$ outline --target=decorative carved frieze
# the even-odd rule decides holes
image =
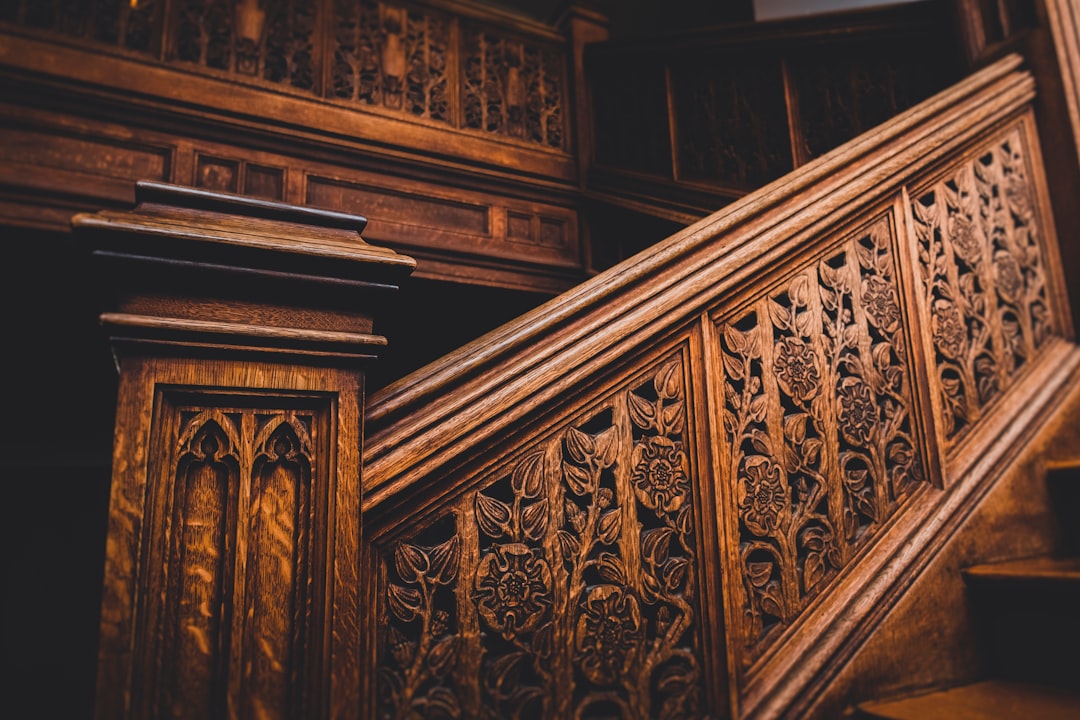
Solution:
[[[870,537],[894,514],[912,490],[929,479],[916,434],[911,363],[903,329],[893,224],[883,217],[751,304],[743,313],[724,319],[720,327],[724,396],[725,482],[733,489],[731,515],[738,518],[738,576],[742,585],[741,629],[745,648],[744,663],[750,664],[858,552]]]
[[[1032,172],[1020,130],[1014,130],[987,147],[985,151],[955,167],[943,178],[911,200],[925,313],[933,340],[935,380],[941,400],[943,430],[947,445],[954,446],[986,411],[987,406],[1007,388],[1055,332],[1055,320],[1048,294],[1043,231],[1032,183]]]
[[[685,360],[679,353],[600,400],[591,410],[516,454],[515,458],[451,504],[434,524],[381,547],[379,650],[381,718],[444,715],[451,717],[583,717],[601,714],[632,718],[698,717],[707,714],[702,663],[703,626],[698,600],[697,479],[688,444]]]

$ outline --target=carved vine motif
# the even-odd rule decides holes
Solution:
[[[332,73],[332,94],[337,97],[406,112],[412,115],[449,122],[450,116],[447,69],[450,38],[450,21],[436,13],[421,13],[404,8],[370,0],[338,0],[334,5],[334,23],[335,43]]]
[[[154,715],[215,716],[225,712],[229,687],[242,683],[251,702],[267,710],[266,717],[290,717],[307,715],[308,689],[304,679],[316,605],[312,568],[314,519],[312,418],[301,414],[212,409],[182,411],[176,465],[172,484],[170,538],[162,567],[164,587],[160,640],[151,638],[150,656],[159,677],[172,679],[153,688]]]
[[[933,338],[946,440],[955,443],[982,414],[986,406],[1005,389],[1052,335],[1054,324],[1047,294],[1041,234],[1020,133],[1013,132],[980,156],[964,164],[912,202],[924,296]]]
[[[725,395],[724,426],[731,453],[727,480],[736,490],[744,599],[743,631],[749,664],[855,554],[925,476],[911,420],[912,384],[902,327],[890,226],[884,219],[842,245],[840,251],[799,272],[786,286],[755,302],[747,313],[724,324],[721,329]]]
[[[519,138],[556,148],[563,148],[562,83],[562,58],[556,53],[519,41],[500,37],[485,31],[466,26],[463,30],[462,60],[463,74],[463,127]]]
[[[701,631],[697,599],[694,483],[687,451],[685,392],[681,361],[673,360],[610,397],[587,419],[573,423],[524,452],[505,470],[456,505],[452,513],[420,536],[398,541],[383,555],[388,581],[381,591],[388,623],[380,643],[382,717],[430,716],[508,718],[531,717],[583,717],[603,713],[629,718],[699,717],[706,714],[701,663]]]
[[[183,0],[175,9],[174,37],[171,44],[177,59],[206,67],[310,90],[315,88],[314,50],[312,39],[316,22],[316,8],[314,4],[300,0],[266,0],[260,3],[253,0]]]
[[[0,4],[0,21],[58,33],[64,36],[142,52],[156,53],[159,47],[164,2],[160,0],[147,0],[132,7],[130,0],[94,0],[90,2],[75,0],[11,0]]]

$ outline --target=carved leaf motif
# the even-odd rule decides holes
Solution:
[[[566,440],[566,444],[567,450],[574,461],[581,464],[585,464],[588,460],[596,455],[595,442],[591,436],[573,427],[567,429]]]
[[[418,590],[390,583],[387,596],[389,601],[389,606],[394,615],[404,622],[410,622],[417,618],[422,604],[422,596]]]
[[[429,576],[434,583],[442,585],[449,584],[457,575],[460,557],[460,541],[458,536],[454,535],[446,541],[437,546],[431,550]]]
[[[607,468],[613,465],[616,461],[618,450],[618,444],[616,428],[612,427],[598,434],[595,438],[596,454],[599,459],[601,467]]]
[[[688,569],[689,563],[687,559],[683,557],[672,557],[667,560],[663,567],[663,573],[665,590],[670,593],[677,592],[682,589],[688,575]]]
[[[402,542],[395,548],[395,567],[400,577],[408,583],[416,583],[429,569],[429,560],[426,554],[419,548],[413,545]]]
[[[598,526],[598,533],[602,542],[606,544],[612,544],[618,539],[621,528],[621,521],[622,517],[620,509],[616,508],[601,514]]]
[[[671,528],[664,527],[645,531],[642,535],[642,552],[643,556],[658,566],[663,564],[669,557],[671,539],[675,531]]]
[[[644,429],[649,429],[653,427],[655,423],[655,409],[654,405],[632,392],[628,392],[628,405],[631,418],[635,425]]]
[[[571,490],[575,495],[582,496],[589,492],[591,487],[591,479],[587,471],[571,463],[563,462],[563,471],[564,477]]]
[[[597,564],[597,570],[600,577],[608,582],[621,586],[627,585],[627,576],[620,559],[616,556],[610,553],[605,552],[600,554]]]
[[[764,395],[759,395],[752,400],[750,404],[749,413],[750,421],[758,423],[763,422],[766,418],[768,407],[768,398]]]
[[[484,533],[493,538],[497,538],[510,534],[509,525],[511,518],[511,510],[504,502],[487,496],[482,493],[476,493],[476,515],[477,521]]]
[[[580,552],[580,542],[578,538],[569,532],[564,530],[559,530],[556,535],[558,540],[562,557],[566,559],[576,558]]]
[[[654,379],[654,387],[659,397],[665,400],[670,400],[679,396],[681,383],[681,366],[677,363],[670,363],[659,372]]]
[[[772,571],[774,564],[770,562],[750,562],[746,564],[747,578],[754,587],[761,588],[765,586],[771,577]]]
[[[682,433],[684,428],[685,414],[685,403],[680,400],[663,408],[663,416],[664,424],[669,433],[678,434]]]
[[[770,298],[768,303],[771,320],[774,326],[781,330],[791,331],[790,312],[787,308],[781,305],[775,300]]]
[[[511,486],[514,492],[522,497],[531,499],[537,497],[543,489],[544,452],[537,452],[529,455],[519,462],[512,473]]]
[[[805,413],[795,413],[784,417],[783,430],[785,437],[795,445],[801,445],[806,437],[806,425],[809,415]]]
[[[736,381],[741,381],[745,376],[743,363],[728,353],[723,353],[723,359],[724,371],[727,377]],[[730,383],[725,383],[726,386],[730,386]]]
[[[546,498],[537,502],[531,504],[524,509],[522,515],[522,528],[527,538],[533,540],[540,540],[546,532],[548,516],[548,502]]]

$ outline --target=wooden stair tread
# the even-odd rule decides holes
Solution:
[[[1043,556],[971,566],[963,571],[965,577],[980,580],[1025,581],[1049,581],[1080,582],[1080,557],[1053,557]]]
[[[865,703],[858,707],[863,717],[884,720],[985,720],[1029,718],[1043,720],[1077,720],[1080,716],[1080,693],[1060,688],[994,680],[981,682],[899,700]]]

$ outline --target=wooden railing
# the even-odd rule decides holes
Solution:
[[[1034,82],[1012,55],[880,126],[369,398],[363,468],[364,716],[518,717],[810,716],[821,693],[1057,400],[1057,391],[1080,371],[1033,115]]]
[[[587,184],[590,194],[599,200],[665,218],[691,223],[865,132],[961,78],[963,58],[949,2],[927,1],[775,21],[693,29],[656,38],[612,41],[590,45],[584,56],[584,75],[592,117],[591,136],[582,139],[589,152]]]

